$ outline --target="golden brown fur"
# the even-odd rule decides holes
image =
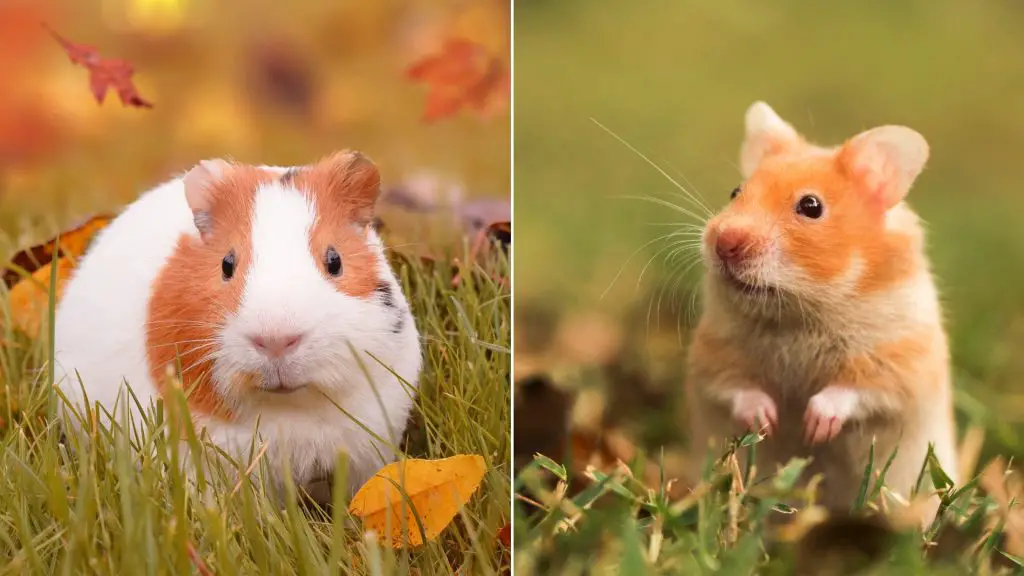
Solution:
[[[704,254],[710,268],[704,283],[704,313],[692,339],[688,362],[687,390],[693,448],[701,456],[712,442],[720,449],[725,437],[745,431],[751,413],[759,416],[757,427],[769,435],[757,448],[758,470],[767,474],[793,457],[813,457],[805,478],[823,473],[822,503],[835,508],[848,507],[855,499],[873,439],[878,468],[898,445],[900,450],[886,478],[888,487],[908,498],[931,441],[946,472],[955,477],[956,468],[948,348],[937,297],[924,251],[923,232],[916,216],[902,200],[927,157],[927,146],[917,133],[901,127],[886,127],[867,132],[832,150],[809,144],[763,104],[754,104],[747,116],[747,137],[741,156],[747,177],[738,198],[706,224]],[[715,255],[716,242],[725,230],[744,239],[742,258],[730,263]],[[826,209],[820,218],[806,218],[793,210],[798,201],[808,193],[819,197]],[[934,515],[935,501],[923,519]],[[742,291],[731,277],[749,287]]]

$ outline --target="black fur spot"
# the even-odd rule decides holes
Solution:
[[[376,292],[381,301],[386,307],[393,308],[395,307],[395,302],[394,300],[391,286],[385,282],[379,282]]]
[[[300,170],[293,168],[285,172],[280,178],[280,183],[283,185],[290,185]]]

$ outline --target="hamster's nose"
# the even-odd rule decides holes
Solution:
[[[718,236],[715,243],[715,249],[716,253],[721,260],[726,263],[735,263],[743,259],[746,254],[750,239],[750,235],[738,228],[726,228],[721,231]]]
[[[259,352],[271,358],[279,358],[293,351],[301,341],[304,336],[300,333],[273,333],[269,334],[263,334],[253,335],[248,338]]]

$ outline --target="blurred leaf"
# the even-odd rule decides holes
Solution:
[[[946,491],[954,485],[953,481],[943,469],[934,452],[934,448],[930,443],[927,455],[927,460],[930,474],[933,484],[937,490]]]
[[[48,265],[54,257],[58,238],[55,237],[41,244],[30,247],[15,254],[4,271],[4,282],[7,287],[12,287],[23,279],[22,273],[32,274],[40,268]],[[111,213],[104,213],[93,216],[61,233],[59,240],[58,256],[69,256],[73,259],[79,257],[84,254],[95,235],[112,221],[115,215]]]
[[[481,114],[493,112],[498,106],[503,106],[508,97],[510,82],[509,72],[501,59],[493,55],[482,45],[462,38],[454,38],[446,41],[440,53],[425,57],[411,66],[406,73],[410,79],[427,84],[429,89],[423,120],[429,122],[453,116],[466,106]]]
[[[85,67],[89,71],[90,88],[97,102],[102,104],[109,89],[114,89],[123,105],[144,108],[152,108],[153,104],[140,96],[132,80],[134,68],[128,61],[119,59],[110,59],[101,57],[95,47],[71,42],[53,30],[47,27],[51,34],[66,52],[72,63]]]
[[[563,481],[567,481],[567,472],[565,467],[557,463],[550,458],[541,454],[536,454],[534,457],[540,466],[542,468],[555,475],[559,479]]]
[[[805,458],[792,458],[778,473],[773,480],[773,485],[775,489],[783,492],[787,492],[793,488],[803,471],[809,463],[809,460]]]
[[[57,247],[57,238],[17,253],[5,269],[4,280],[9,289],[8,301],[13,323],[17,328],[32,338],[38,337],[43,314],[49,307],[49,293],[51,278],[50,266],[57,251],[57,281],[55,296],[59,300],[64,285],[74,269],[77,258],[84,254],[94,236],[112,221],[112,215],[98,215],[64,233],[59,238],[59,251]],[[31,275],[27,278],[22,276],[23,272]]]
[[[28,278],[24,279],[13,287],[8,294],[8,302],[12,321],[16,327],[31,338],[37,338],[40,334],[41,320],[45,311],[49,310],[49,293],[51,278],[51,271],[49,267],[40,267]],[[74,263],[69,257],[60,257],[57,261],[57,275],[56,298],[59,299],[64,285],[74,268]]]

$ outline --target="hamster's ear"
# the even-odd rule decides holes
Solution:
[[[231,167],[227,161],[220,159],[212,159],[210,160],[203,160],[187,172],[183,179],[186,200],[193,213],[195,224],[202,237],[206,237],[210,232],[211,224],[209,214],[213,201],[213,185],[220,180],[227,174]]]
[[[924,168],[929,156],[929,147],[923,135],[907,127],[890,125],[872,129],[855,136],[844,144],[837,157],[843,170],[862,186],[864,190],[887,211],[904,199],[913,183]]]
[[[793,146],[800,144],[803,140],[799,134],[790,124],[785,121],[765,102],[759,101],[752,104],[747,110],[745,116],[745,137],[740,152],[740,165],[743,177],[748,178],[765,158],[784,151]]]
[[[358,151],[344,150],[335,153],[318,162],[312,169],[323,177],[317,179],[317,183],[325,187],[325,192],[336,198],[339,203],[349,208],[348,212],[354,222],[361,225],[368,225],[373,221],[375,204],[380,193],[381,178],[377,166],[367,157]]]

